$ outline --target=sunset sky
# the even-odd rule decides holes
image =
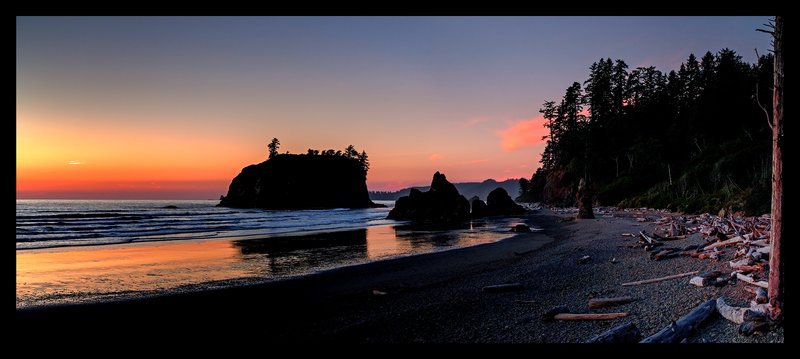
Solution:
[[[276,136],[281,142],[280,152],[305,153],[307,149],[342,149],[351,144],[368,153],[371,164],[368,180],[369,190],[390,190],[429,183],[433,172],[442,170],[452,182],[528,177],[537,169],[545,132],[538,109],[545,100],[558,99],[573,81],[585,82],[590,65],[601,58],[624,59],[631,68],[653,65],[665,72],[678,68],[691,52],[700,57],[708,50],[733,49],[749,63],[756,61],[754,49],[767,54],[770,36],[754,31],[769,20],[764,17],[309,17],[18,17],[16,27],[16,198],[219,198],[242,167],[265,160],[269,140]]]

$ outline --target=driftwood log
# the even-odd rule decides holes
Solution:
[[[743,236],[738,236],[733,238],[718,242],[709,245],[705,247],[704,246],[704,250],[710,250],[716,248],[723,247],[725,246],[742,242],[746,239],[748,239],[752,238],[752,234],[747,234]]]
[[[716,300],[716,307],[721,316],[730,321],[737,324],[740,324],[746,321],[761,321],[766,319],[767,311],[766,306],[746,307],[734,307],[726,304],[723,297],[721,297]]]
[[[545,321],[553,321],[555,316],[559,314],[565,313],[569,313],[570,309],[566,306],[562,305],[561,305],[554,307],[542,314],[542,319]]]
[[[647,241],[647,243],[652,244],[656,243],[655,239],[645,234],[643,230],[639,233],[641,237]]]
[[[627,316],[629,313],[571,313],[568,307],[561,305],[553,308],[542,314],[542,319],[546,321],[559,320],[607,320],[619,318]]]
[[[629,314],[626,312],[620,312],[616,313],[562,313],[554,315],[553,319],[558,320],[572,321],[573,320],[608,320],[620,318],[627,316]]]
[[[704,287],[716,283],[717,278],[723,274],[719,271],[712,271],[710,272],[706,272],[692,278],[689,283],[699,287]]]
[[[662,281],[667,280],[680,278],[693,275],[699,273],[699,271],[693,271],[689,272],[651,279],[643,280],[639,281],[629,282],[621,284],[623,286],[629,286],[645,284],[653,283]]]
[[[588,340],[587,343],[637,343],[641,338],[641,333],[634,323],[626,323],[610,329]]]
[[[641,341],[641,343],[677,343],[688,337],[704,322],[716,311],[716,301],[712,299],[705,302],[700,305],[683,317],[672,323],[655,334]]]
[[[601,298],[595,298],[589,299],[588,304],[588,309],[594,309],[613,306],[630,303],[636,300],[635,298],[628,296],[622,296],[624,297]]]
[[[738,270],[742,268],[743,267],[752,265],[754,262],[753,258],[749,257],[747,257],[737,261],[729,261],[729,263],[730,267],[736,270]]]
[[[492,285],[483,287],[481,291],[484,292],[497,292],[512,291],[519,290],[523,289],[523,285],[520,283],[508,283],[506,284]]]
[[[768,283],[769,282],[763,281],[757,281],[750,276],[748,276],[738,272],[734,272],[737,279],[753,285],[767,289],[769,288]]]

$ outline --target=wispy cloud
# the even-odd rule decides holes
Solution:
[[[444,157],[440,154],[436,153],[429,155],[429,160],[431,161],[435,161],[440,160]]]
[[[543,143],[543,137],[549,134],[548,130],[544,127],[545,119],[540,116],[529,119],[522,119],[509,123],[507,128],[497,131],[496,134],[500,137],[502,149],[506,152],[512,152],[527,147],[531,147]]]
[[[76,160],[72,160],[67,162],[68,165],[79,165],[83,164],[83,162]]]
[[[480,116],[476,117],[473,117],[468,120],[467,121],[460,124],[459,127],[463,129],[464,128],[470,128],[482,123],[484,123],[490,121],[490,118],[485,116]]]
[[[479,159],[477,160],[473,160],[465,162],[465,164],[470,164],[470,165],[474,164],[478,164],[487,162],[490,160],[486,159]]]

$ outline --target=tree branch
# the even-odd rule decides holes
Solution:
[[[758,105],[761,108],[765,115],[768,122],[768,126],[772,131],[772,121],[770,116],[766,108],[761,104],[759,94],[759,84],[757,80],[756,82],[756,93],[755,98]],[[757,59],[760,58],[756,47],[755,51],[757,56]]]

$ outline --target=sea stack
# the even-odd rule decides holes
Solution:
[[[447,180],[444,174],[436,172],[433,177],[430,190],[426,192],[412,189],[409,195],[401,197],[396,201],[395,206],[389,213],[387,219],[406,220],[421,224],[439,226],[447,226],[460,224],[470,220],[470,205],[467,199],[459,193],[455,186]]]
[[[365,208],[378,206],[369,199],[366,182],[366,171],[358,159],[338,156],[279,154],[259,164],[247,166],[232,180],[227,194],[221,198],[219,206],[242,208],[288,209]]]

